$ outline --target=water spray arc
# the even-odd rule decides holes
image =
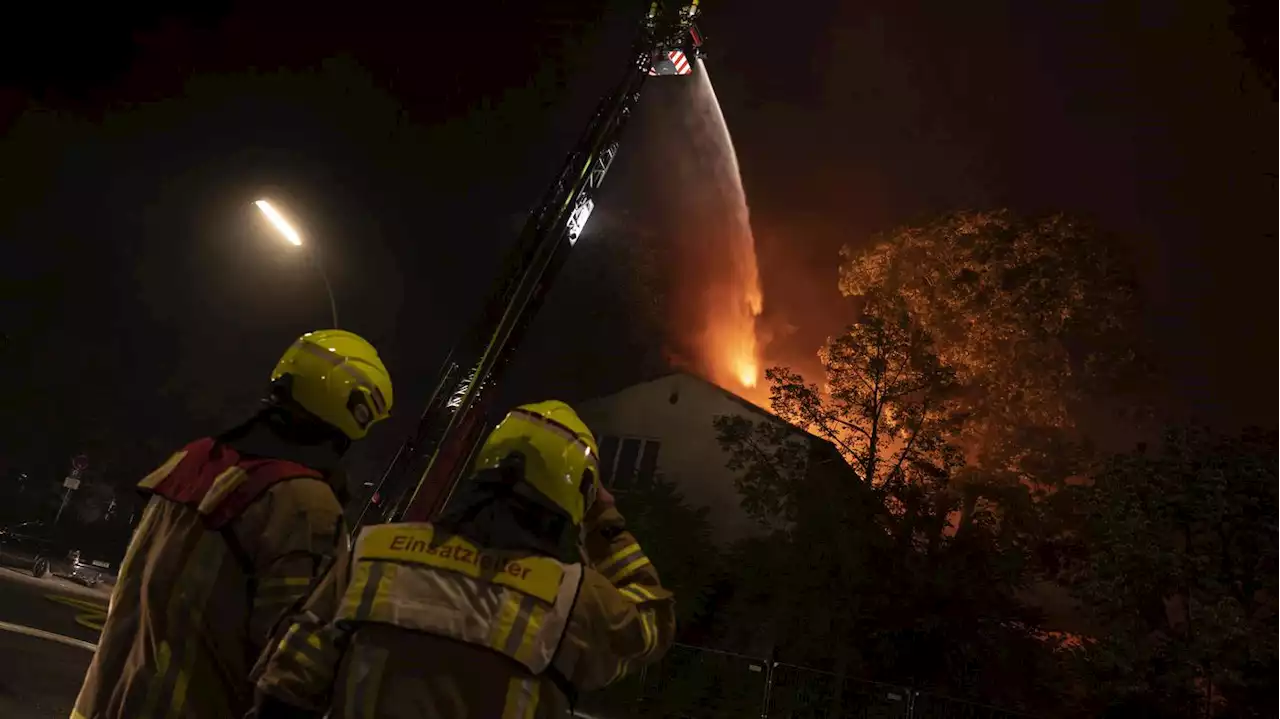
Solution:
[[[699,204],[712,208],[707,228],[685,241],[714,243],[715,261],[700,269],[701,276],[685,280],[704,284],[697,322],[695,344],[702,356],[699,363],[715,383],[732,390],[755,388],[760,378],[760,348],[757,336],[757,319],[763,311],[763,297],[749,208],[743,186],[735,147],[708,71],[703,61],[699,58],[692,102],[689,133],[701,176],[709,189]]]

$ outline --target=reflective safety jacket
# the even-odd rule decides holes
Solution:
[[[273,645],[276,629],[286,627],[323,574],[346,569],[349,549],[340,503],[320,471],[282,460],[241,457],[233,448],[206,438],[191,443],[143,480],[138,487],[151,496],[123,562],[99,644],[72,713],[72,719],[152,719],[177,716],[186,719],[240,717],[251,708],[253,692],[250,671],[265,646]]]
[[[257,689],[270,700],[338,719],[431,717],[435,719],[560,717],[568,713],[577,692],[605,686],[664,653],[672,641],[675,627],[673,598],[632,535],[622,530],[622,517],[611,507],[588,517],[586,549],[590,566],[563,563],[548,557],[492,551],[426,524],[379,525],[365,529],[356,543],[351,579],[334,623],[295,623],[268,661]]]

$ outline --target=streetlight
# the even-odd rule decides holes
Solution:
[[[266,199],[259,199],[253,203],[264,216],[281,235],[286,241],[295,246],[303,246],[302,238],[296,229]],[[320,263],[318,255],[314,249],[308,247],[306,253],[323,281],[329,300],[332,319],[332,325],[335,329],[339,327],[338,317],[335,298],[329,280]]]

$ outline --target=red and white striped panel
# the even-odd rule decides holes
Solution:
[[[673,50],[668,53],[669,58],[675,67],[677,74],[682,75],[686,75],[691,73],[691,67],[686,56],[682,51],[678,50]]]
[[[660,63],[655,63],[648,71],[648,76],[655,76],[666,74],[688,75],[692,73],[692,68],[685,53],[682,50],[672,50],[667,53],[668,60]],[[664,72],[659,72],[660,67]]]

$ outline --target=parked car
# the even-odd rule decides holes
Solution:
[[[34,577],[41,578],[50,573],[50,561],[60,554],[41,521],[27,521],[0,528],[0,564],[21,568],[29,571]]]
[[[69,578],[85,586],[92,587],[96,585],[104,579],[113,576],[112,564],[105,556],[83,554],[79,549],[71,551],[68,555],[71,569]]]

